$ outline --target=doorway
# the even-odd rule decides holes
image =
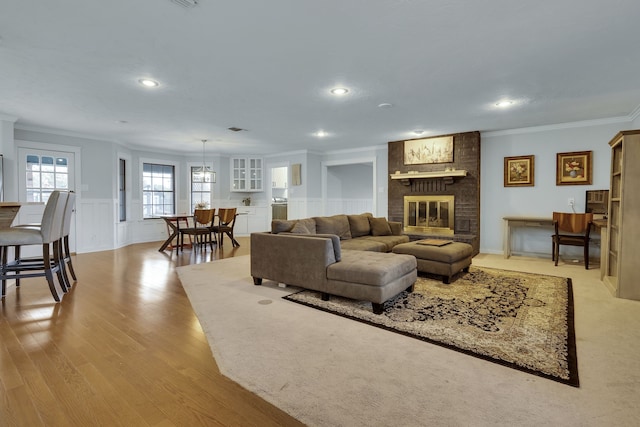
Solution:
[[[75,191],[75,175],[76,169],[74,152],[48,150],[24,147],[18,147],[18,198],[21,205],[16,222],[21,224],[40,223],[43,215],[45,206],[50,194],[55,190]],[[71,221],[71,229],[69,237],[70,250],[74,253],[76,249],[75,232],[75,208]],[[23,256],[36,256],[40,253],[35,247],[29,246],[23,249]]]
[[[365,212],[370,212],[377,216],[377,202],[376,158],[351,159],[342,161],[322,162],[322,183],[323,215],[350,214],[359,214]]]
[[[289,170],[288,166],[276,166],[271,168],[271,214],[272,220],[278,219],[281,220],[286,220],[288,217],[288,201],[289,179]]]

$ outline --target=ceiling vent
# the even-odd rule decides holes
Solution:
[[[185,8],[191,8],[195,7],[198,3],[198,0],[171,0],[172,2],[181,6]]]

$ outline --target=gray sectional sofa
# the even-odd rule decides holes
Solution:
[[[381,252],[391,252],[395,245],[409,242],[409,237],[402,234],[402,223],[389,221],[385,218],[375,218],[370,212],[356,215],[338,215],[322,217],[317,217],[295,220],[273,220],[271,226],[271,233],[276,234],[284,233],[299,234],[321,234],[338,236],[342,249]]]
[[[382,314],[384,302],[406,289],[411,291],[417,276],[417,265],[415,256],[390,253],[394,246],[409,241],[409,237],[402,234],[401,223],[388,222],[385,218],[375,218],[370,214],[354,215],[337,215],[329,217],[316,217],[290,221],[273,220],[271,232],[251,233],[251,274],[256,285],[261,285],[263,278],[286,284],[319,291],[325,300],[334,295],[371,302],[375,313]]]

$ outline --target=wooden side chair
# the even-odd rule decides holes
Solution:
[[[589,251],[590,233],[593,220],[593,213],[577,214],[579,213],[571,213],[553,212],[554,232],[552,236],[552,258],[555,262],[555,266],[558,266],[559,252],[560,245],[576,246],[580,246],[584,247],[584,257],[585,269],[589,268]]]
[[[220,208],[218,216],[218,224],[211,227],[212,232],[218,236],[217,241],[219,246],[223,246],[223,237],[225,233],[231,240],[233,247],[239,247],[240,245],[234,236],[234,227],[237,214],[237,208]]]
[[[183,251],[184,239],[184,234],[194,236],[194,244],[198,244],[198,243],[206,245],[208,242],[213,251],[213,244],[211,227],[215,217],[215,209],[196,209],[194,212],[194,227],[180,228],[179,231],[180,232],[178,249]]]

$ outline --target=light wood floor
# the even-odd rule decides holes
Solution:
[[[298,421],[220,374],[202,330],[175,272],[175,266],[249,254],[249,238],[240,238],[241,247],[234,249],[227,243],[222,251],[185,250],[181,255],[157,252],[161,242],[132,245],[118,250],[76,255],[73,260],[79,280],[59,304],[55,304],[44,279],[25,279],[19,288],[11,287],[2,301],[0,320],[0,426],[301,426]]]

